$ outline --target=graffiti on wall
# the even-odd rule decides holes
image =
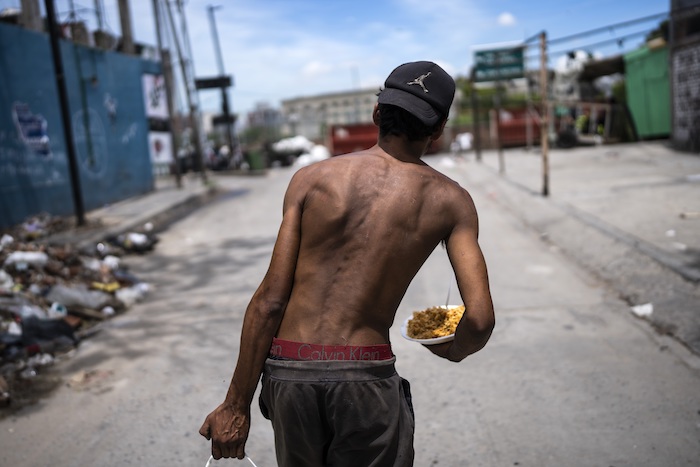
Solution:
[[[98,113],[92,107],[85,110],[80,110],[74,113],[72,120],[77,159],[81,168],[86,175],[93,178],[101,178],[106,172],[109,159],[109,153],[107,135],[102,121]]]
[[[21,102],[15,102],[12,107],[12,116],[15,127],[22,143],[29,149],[35,153],[42,156],[51,156],[50,141],[47,130],[48,125],[46,119],[40,114],[34,114],[28,104]]]

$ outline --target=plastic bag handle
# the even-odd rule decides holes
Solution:
[[[213,455],[210,455],[210,456],[206,464],[205,463],[205,467],[210,467],[213,460],[214,460]],[[251,463],[253,467],[257,467],[257,466],[253,461],[251,458],[246,455],[245,458],[247,460]]]

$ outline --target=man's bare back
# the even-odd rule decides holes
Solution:
[[[365,151],[333,158],[299,170],[289,184],[284,200],[283,217],[267,273],[249,303],[244,316],[238,360],[224,402],[208,415],[199,432],[212,442],[212,457],[243,457],[250,424],[250,408],[258,382],[263,375],[261,398],[275,428],[275,446],[281,466],[336,465],[332,459],[347,461],[346,451],[359,445],[369,449],[371,443],[377,451],[366,451],[366,459],[351,465],[374,465],[378,455],[385,456],[382,465],[409,466],[413,458],[413,418],[407,382],[397,375],[389,342],[389,329],[410,282],[437,245],[443,240],[466,309],[451,342],[428,346],[429,351],[455,363],[480,350],[487,343],[495,323],[486,265],[478,241],[478,218],[473,202],[467,191],[420,160],[430,145],[441,137],[455,93],[455,81],[434,62],[421,61],[400,65],[388,76],[372,116],[380,131],[377,145]],[[310,414],[329,413],[326,406],[341,407],[318,396],[316,382],[321,382],[328,394],[353,388],[353,400],[376,402],[384,408],[395,407],[379,417],[388,424],[374,424],[374,414],[351,412],[353,404],[331,421],[342,430],[365,434],[365,416],[373,427],[372,442],[328,435],[329,420],[298,421]],[[309,345],[374,346],[384,349],[368,361],[324,356],[283,355],[271,349],[275,340],[289,344]],[[381,391],[364,379],[368,370],[375,382],[377,368],[382,368]]]
[[[301,205],[292,215],[301,215],[301,241],[294,279],[294,286],[277,337],[299,342],[341,345],[369,345],[389,342],[388,332],[398,307],[411,280],[440,241],[447,240],[459,216],[471,216],[476,227],[476,215],[470,196],[459,185],[421,161],[403,162],[388,154],[377,145],[368,150],[335,158],[301,169],[291,184],[288,194],[289,201]]]

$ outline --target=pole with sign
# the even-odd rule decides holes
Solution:
[[[499,161],[499,171],[502,175],[505,171],[503,156],[500,128],[501,100],[501,80],[506,79],[515,79],[524,77],[524,46],[518,46],[516,47],[476,50],[474,60],[474,82],[481,82],[496,81],[496,116],[495,120]]]
[[[524,46],[515,47],[484,50],[475,50],[475,73],[474,78],[476,82],[481,82],[496,81],[506,79],[515,79],[524,77]]]

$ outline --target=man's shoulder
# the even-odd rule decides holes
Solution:
[[[300,169],[297,173],[305,177],[323,176],[328,172],[347,170],[352,166],[362,166],[372,154],[367,151],[358,151],[360,152],[355,152],[331,157],[311,164]]]
[[[431,185],[431,190],[434,196],[445,209],[452,210],[461,211],[466,208],[471,209],[474,205],[473,200],[468,190],[453,179],[441,172],[431,167],[430,169],[434,175],[434,179],[435,183]]]

